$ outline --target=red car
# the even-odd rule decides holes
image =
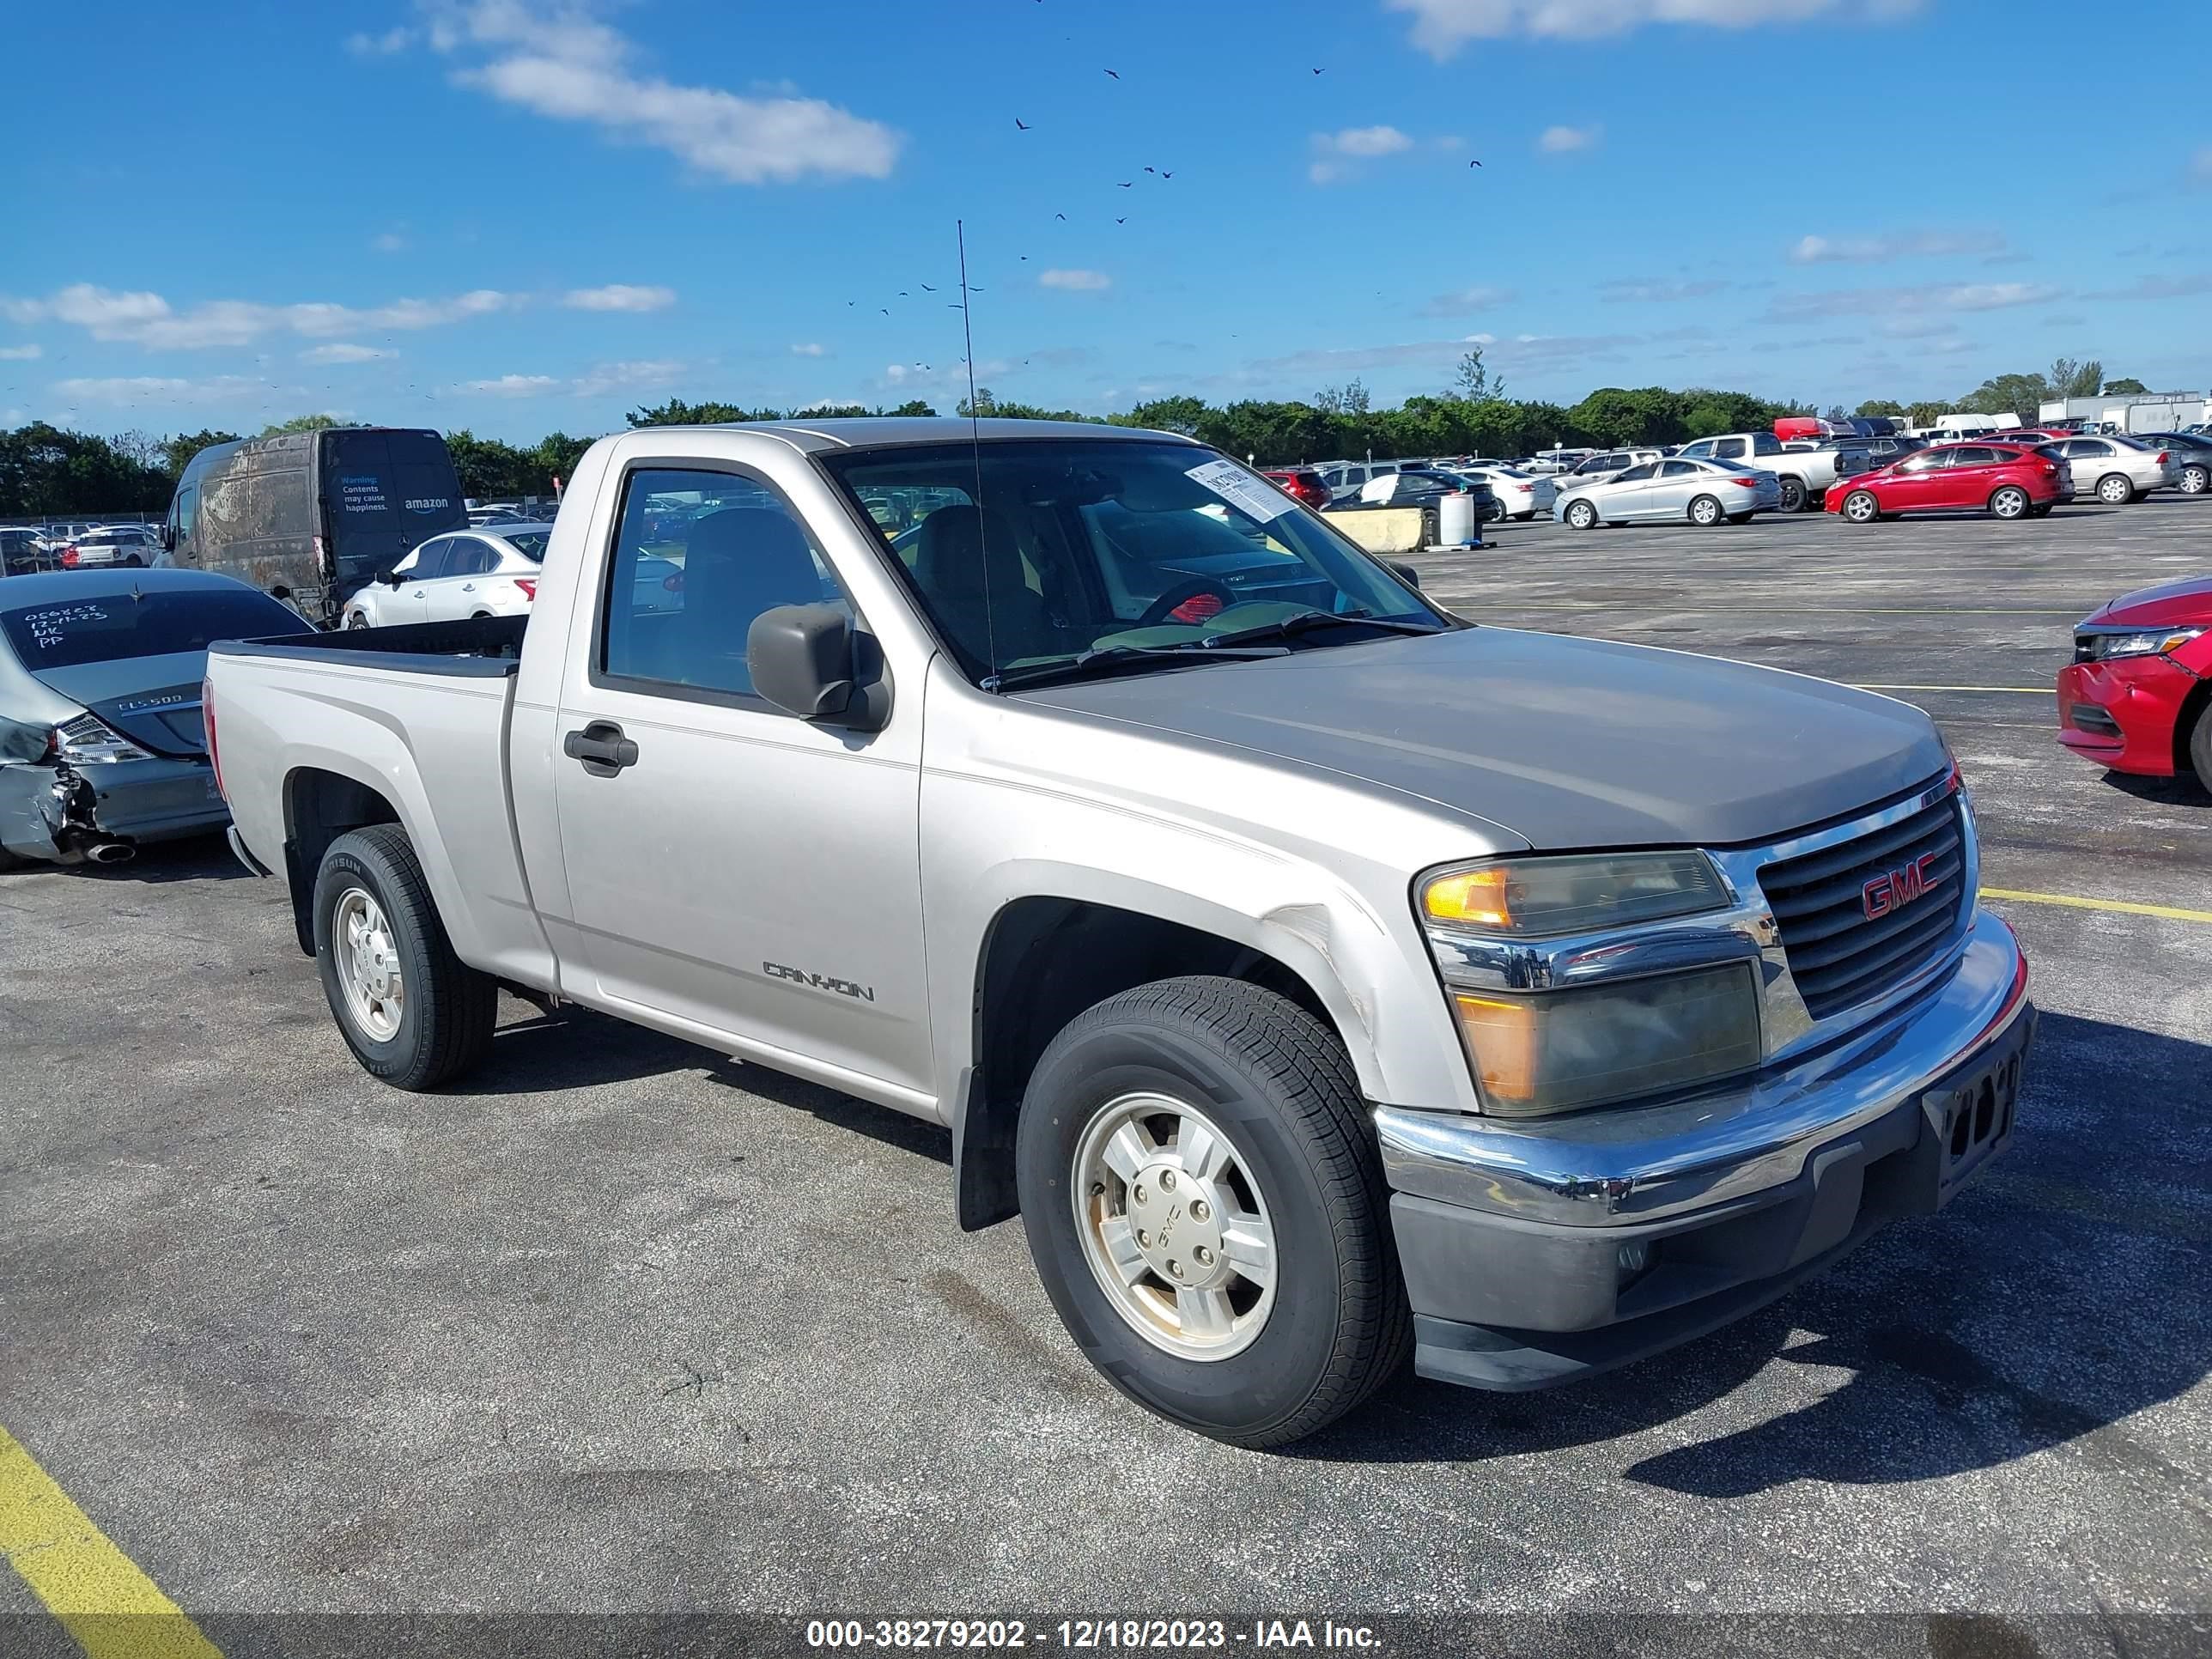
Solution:
[[[1262,475],[1276,483],[1292,497],[1310,508],[1319,510],[1328,505],[1331,498],[1331,492],[1316,471],[1310,468],[1266,470]]]
[[[1838,482],[1826,491],[1825,508],[1853,523],[1869,523],[1900,514],[1931,510],[1986,509],[2002,520],[2045,515],[2068,495],[2067,478],[2058,461],[2034,452],[1984,443],[1957,443],[1918,451],[1881,469]]]
[[[2070,750],[2112,770],[2141,775],[2172,776],[2192,769],[2206,788],[2212,791],[2212,577],[2197,577],[2150,587],[2118,599],[2076,625],[2075,659],[2058,676],[2059,741]]]

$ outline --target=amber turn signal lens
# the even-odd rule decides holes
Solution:
[[[1448,875],[1429,884],[1423,900],[1428,915],[1436,920],[1477,927],[1510,927],[1514,924],[1507,896],[1508,871],[1501,866],[1485,866]]]

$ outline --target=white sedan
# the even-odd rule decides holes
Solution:
[[[504,524],[496,527],[440,536],[418,545],[391,571],[367,584],[346,602],[343,626],[353,629],[526,614],[533,602],[544,550],[552,530],[550,524]]]
[[[1511,465],[1463,465],[1450,470],[1487,483],[1500,503],[1501,517],[1524,521],[1551,514],[1559,488],[1554,479]]]

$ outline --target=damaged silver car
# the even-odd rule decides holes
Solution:
[[[210,641],[299,632],[301,619],[286,606],[230,577],[201,572],[121,568],[10,578],[0,585],[0,869],[31,860],[112,863],[131,859],[140,844],[219,830],[229,821],[207,752],[201,705],[206,648]]]

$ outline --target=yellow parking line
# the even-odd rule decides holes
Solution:
[[[1856,689],[1890,691],[1907,691],[2032,695],[2047,696],[2056,696],[2053,686],[2020,687],[1860,683]]]
[[[90,1659],[222,1659],[222,1655],[186,1615],[109,1540],[15,1438],[0,1427],[0,1553]]]
[[[2166,919],[2212,924],[2212,911],[2124,901],[2097,899],[2022,890],[1996,889],[1984,886],[1978,890],[1981,897],[2134,915],[2142,915]]]

